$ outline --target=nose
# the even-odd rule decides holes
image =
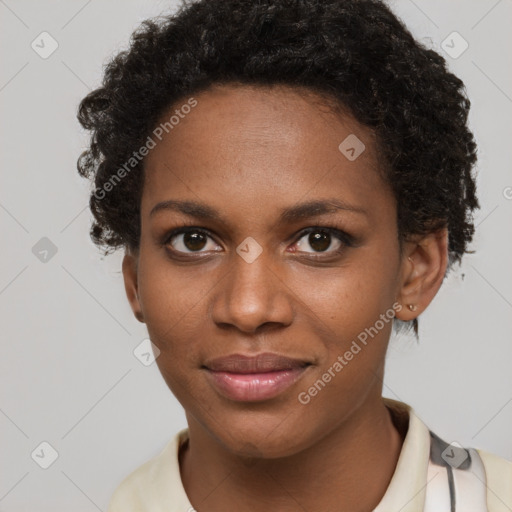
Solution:
[[[220,283],[218,291],[214,298],[212,314],[214,322],[223,329],[231,327],[248,334],[270,328],[283,327],[291,324],[294,314],[292,293],[286,281],[286,271],[278,265],[271,265],[264,252],[257,259],[249,263],[237,254],[233,254],[230,270]]]

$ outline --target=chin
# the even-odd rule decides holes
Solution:
[[[214,429],[210,432],[228,451],[243,458],[255,459],[276,459],[291,456],[303,450],[310,444],[308,436],[303,427],[303,422],[289,422],[273,418],[267,421],[260,419],[259,421],[247,417],[239,422],[235,420],[229,422],[225,419],[213,425]],[[219,429],[221,425],[226,425],[220,432]],[[302,428],[298,429],[297,424],[301,424]]]

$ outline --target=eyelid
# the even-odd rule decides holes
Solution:
[[[342,229],[335,227],[315,225],[307,228],[302,229],[299,233],[296,241],[300,240],[304,236],[312,232],[317,232],[322,231],[334,236],[346,245],[351,246],[355,244],[355,238]]]
[[[171,239],[177,235],[182,234],[189,232],[198,232],[207,236],[215,240],[215,238],[210,231],[205,228],[203,228],[193,225],[181,225],[181,226],[171,230],[171,231],[165,233],[163,239],[163,244],[168,244]]]

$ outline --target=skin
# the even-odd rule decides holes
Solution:
[[[441,286],[447,263],[447,235],[445,230],[398,244],[395,197],[377,168],[380,162],[372,132],[346,114],[331,111],[320,96],[292,88],[225,85],[212,88],[195,96],[199,104],[147,155],[141,209],[141,237],[139,250],[126,252],[123,265],[126,292],[136,318],[146,323],[151,340],[161,351],[156,361],[166,383],[185,409],[191,441],[179,452],[182,483],[196,511],[223,512],[236,503],[238,511],[372,510],[383,497],[395,469],[403,440],[381,398],[385,355],[391,331],[391,321],[305,406],[298,401],[298,394],[309,389],[350,346],[360,333],[373,324],[398,301],[402,306],[396,317],[411,321],[427,307]],[[220,395],[209,381],[202,366],[209,359],[235,353],[254,354],[268,351],[312,362],[299,381],[277,397],[263,402],[235,402]],[[307,201],[336,198],[365,212],[344,210],[288,222],[279,222],[280,210]],[[218,210],[224,221],[194,218],[168,209],[149,215],[155,204],[172,199],[202,202]],[[325,253],[301,231],[311,226],[336,227],[356,239],[352,246],[339,242],[335,235],[327,236]],[[180,234],[165,242],[170,230],[187,225],[204,228],[212,234],[195,247]],[[352,133],[365,143],[366,149],[354,162],[346,159],[337,146]],[[263,252],[250,264],[236,253],[236,248],[248,237],[255,239]],[[412,313],[405,305],[414,303],[418,308]],[[175,105],[161,119],[169,119]]]

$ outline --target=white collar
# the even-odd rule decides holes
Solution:
[[[442,492],[441,478],[435,476],[442,471],[447,472],[446,468],[431,463],[431,433],[428,428],[416,415],[413,409],[405,403],[390,399],[384,397],[384,403],[390,410],[394,418],[401,418],[403,422],[408,420],[408,427],[396,467],[389,485],[380,502],[373,512],[416,512],[430,510],[441,512],[455,510],[446,499],[447,494]],[[194,511],[182,483],[179,464],[179,447],[188,437],[188,428],[184,428],[177,433],[157,456],[149,460],[126,477],[113,495],[108,512],[190,512]],[[476,463],[481,463],[475,450],[469,450]],[[473,510],[485,512],[485,490],[483,496],[484,506]],[[471,471],[459,471],[463,478],[473,471],[475,463]],[[444,448],[448,444],[438,445]],[[469,487],[475,486],[473,481]]]

